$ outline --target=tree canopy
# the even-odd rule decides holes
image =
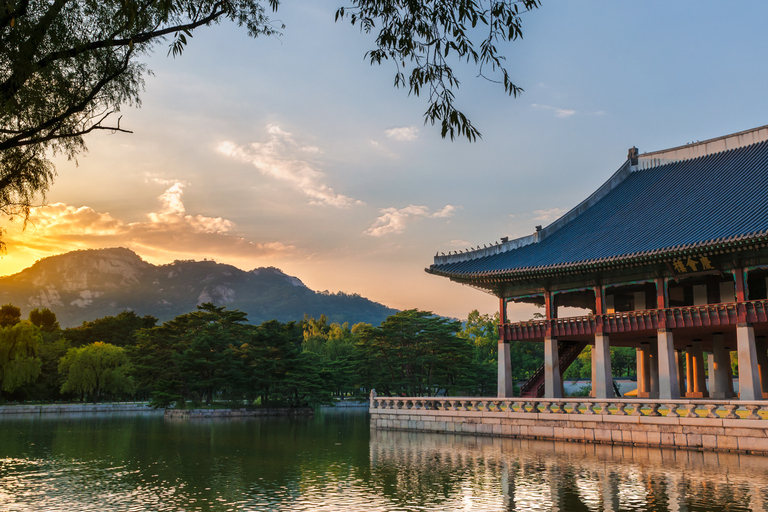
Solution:
[[[227,21],[245,28],[250,36],[277,35],[284,26],[270,18],[270,11],[277,11],[280,0],[8,0],[0,3],[0,213],[27,215],[37,193],[46,193],[56,174],[49,155],[58,153],[73,158],[86,148],[83,136],[97,130],[126,131],[117,115],[124,105],[139,105],[146,69],[140,59],[163,41],[169,41],[169,55],[180,56],[196,28]],[[522,37],[520,13],[538,7],[540,0],[352,0],[349,6],[337,9],[336,20],[345,20],[376,36],[374,47],[365,54],[372,65],[390,61],[395,67],[395,86],[415,95],[427,95],[429,105],[424,115],[425,123],[440,124],[442,137],[476,139],[480,134],[468,118],[454,106],[454,97],[460,83],[454,68],[465,63],[477,67],[480,75],[499,82],[508,94],[515,96],[523,90],[513,83],[497,44]]]
[[[134,389],[133,380],[128,373],[128,359],[124,349],[107,343],[96,342],[82,347],[69,349],[65,356],[61,358],[59,365],[59,371],[66,379],[62,385],[61,392],[87,393],[92,394],[95,400],[104,392],[116,394],[131,393]]]

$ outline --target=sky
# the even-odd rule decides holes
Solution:
[[[144,61],[150,70],[140,108],[123,108],[121,126],[134,133],[95,133],[85,139],[90,150],[73,161],[55,159],[58,176],[42,207],[34,210],[26,229],[5,219],[7,251],[0,260],[0,275],[14,274],[43,257],[76,249],[126,247],[157,265],[180,259],[211,259],[247,270],[273,265],[317,291],[356,293],[398,309],[416,308],[462,319],[473,309],[490,314],[498,309],[497,297],[425,272],[436,254],[528,235],[539,225],[547,225],[588,196],[622,165],[631,146],[651,152],[768,124],[768,67],[766,61],[768,1],[754,0],[726,4],[707,0],[586,1],[542,0],[542,8],[523,14],[523,39],[502,47],[513,82],[525,90],[517,99],[505,95],[500,86],[476,77],[476,70],[460,65],[456,104],[483,133],[477,143],[441,139],[438,127],[422,123],[428,101],[393,87],[393,66],[372,66],[364,59],[373,39],[347,23],[333,21],[338,4],[327,0],[288,0],[273,17],[286,25],[281,37],[248,38],[245,30],[228,23],[196,31],[182,57],[169,57],[163,44]],[[530,319],[531,311],[509,307],[511,319]]]

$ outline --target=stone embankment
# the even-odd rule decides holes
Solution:
[[[607,399],[574,398],[562,399],[490,398],[417,398],[372,396],[370,403],[371,426],[377,429],[466,434],[653,447],[679,448],[707,451],[723,451],[768,455],[768,401],[689,400]]]
[[[270,408],[248,409],[244,408],[240,409],[165,409],[165,416],[168,418],[187,418],[191,419],[202,418],[228,418],[251,417],[278,416],[310,416],[314,414],[314,409],[306,407],[301,408]]]
[[[38,405],[8,405],[0,407],[0,415],[35,414],[105,413],[120,412],[149,412],[153,410],[145,403],[111,403],[107,404],[60,404]]]

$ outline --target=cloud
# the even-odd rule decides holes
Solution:
[[[418,138],[418,128],[415,126],[410,126],[408,127],[401,127],[385,130],[386,136],[393,139],[400,141],[407,141],[414,140]]]
[[[557,117],[562,118],[566,118],[574,115],[578,112],[573,109],[567,109],[555,107],[547,105],[541,105],[534,103],[532,107],[550,111],[553,111]]]
[[[22,231],[16,226],[9,230],[6,240],[14,250],[24,250],[35,253],[40,257],[77,249],[128,246],[145,256],[157,258],[164,261],[195,255],[215,256],[224,259],[249,259],[291,253],[294,247],[278,242],[255,243],[233,233],[236,223],[224,218],[188,214],[182,201],[184,184],[177,181],[158,197],[161,207],[158,211],[148,213],[145,220],[128,222],[115,218],[107,212],[99,212],[88,206],[79,207],[58,203],[36,208],[31,211],[27,229]]]
[[[560,208],[552,208],[545,210],[534,210],[533,213],[536,216],[531,219],[535,221],[539,221],[548,222],[553,221],[560,217],[568,211]]]
[[[268,142],[254,142],[244,146],[228,141],[221,142],[216,149],[222,154],[253,165],[264,175],[289,184],[310,198],[310,204],[333,206],[339,208],[346,208],[364,203],[336,192],[324,183],[325,175],[314,167],[313,164],[302,158],[303,155],[316,155],[321,152],[319,148],[312,146],[300,146],[289,133],[274,125],[267,125]]]
[[[457,208],[451,205],[447,205],[440,210],[432,213],[426,206],[409,205],[409,206],[399,209],[392,207],[380,210],[381,215],[374,222],[364,233],[371,236],[378,237],[390,234],[398,234],[403,232],[406,228],[407,224],[420,218],[446,218],[452,216]]]
[[[531,105],[532,107],[550,111],[553,111],[557,117],[561,118],[565,118],[570,117],[577,114],[581,115],[602,116],[606,114],[605,110],[600,110],[592,112],[580,112],[574,109],[570,109],[560,108],[548,105],[543,105],[535,103]]]

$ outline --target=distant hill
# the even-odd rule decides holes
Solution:
[[[24,315],[36,307],[47,307],[55,312],[62,327],[76,326],[86,321],[131,310],[142,316],[148,314],[164,321],[194,310],[198,304],[209,302],[248,313],[249,322],[256,324],[273,319],[282,321],[299,320],[306,314],[317,317],[324,313],[332,322],[365,322],[376,325],[398,311],[355,294],[316,292],[306,287],[298,278],[287,275],[275,267],[259,268],[246,272],[233,266],[209,261],[175,261],[170,264],[157,266],[146,262],[128,248],[75,251],[43,259],[17,274],[0,278],[0,304],[11,303],[21,308]]]

